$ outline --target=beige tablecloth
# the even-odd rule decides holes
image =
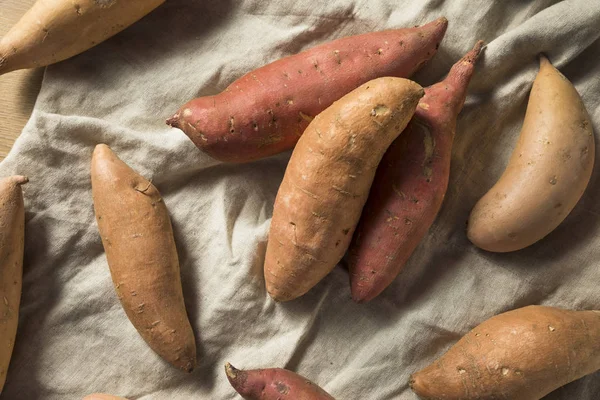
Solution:
[[[540,243],[512,254],[490,254],[474,248],[465,237],[465,222],[473,205],[501,174],[519,133],[531,84],[537,71],[536,54],[544,51],[580,91],[598,134],[600,123],[600,1],[358,0],[202,1],[170,0],[127,31],[77,57],[48,68],[33,116],[7,159],[0,166],[0,175],[27,174],[32,180],[26,187],[26,249],[22,303],[17,342],[2,399],[77,399],[99,390],[135,399],[238,399],[225,378],[222,365],[228,360],[239,368],[282,367],[294,370],[319,383],[337,399],[417,399],[407,386],[409,375],[432,361],[472,327],[496,313],[535,303],[577,309],[600,308],[600,182],[597,167],[584,197],[562,225]],[[468,99],[458,124],[449,192],[437,221],[392,286],[370,304],[358,305],[351,302],[347,271],[338,267],[307,295],[288,304],[275,304],[265,292],[262,268],[274,199],[290,153],[245,165],[224,165],[199,152],[181,131],[167,127],[163,120],[193,96],[217,93],[242,74],[265,63],[337,37],[381,29],[418,25],[444,15],[450,20],[447,35],[434,59],[414,78],[423,85],[434,83],[480,38],[489,43],[471,85]],[[108,143],[123,160],[157,184],[172,215],[188,311],[198,339],[199,367],[190,376],[173,369],[152,352],[130,324],[115,295],[93,213],[88,166],[95,143]],[[591,400],[600,398],[599,372],[554,392],[548,399]]]

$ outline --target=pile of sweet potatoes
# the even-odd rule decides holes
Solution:
[[[484,42],[479,42],[451,68],[444,80],[425,88],[407,78],[435,55],[448,25],[443,17],[420,27],[383,31],[342,38],[274,62],[240,77],[221,93],[189,101],[166,122],[184,132],[202,150],[220,161],[242,163],[294,149],[275,201],[264,265],[266,291],[276,301],[289,301],[304,295],[322,280],[348,254],[351,297],[360,304],[379,296],[396,278],[436,218],[448,187],[452,147],[457,121]],[[504,174],[474,208],[470,216],[467,235],[474,245],[491,252],[517,251],[542,239],[562,222],[581,197],[589,181],[594,163],[594,139],[589,116],[574,86],[542,55],[539,73],[533,85],[521,136]],[[148,345],[168,363],[188,373],[196,367],[196,339],[185,308],[176,244],[167,207],[157,188],[117,157],[107,145],[98,144],[91,158],[91,185],[97,224],[116,294],[128,318]],[[423,399],[494,399],[537,400],[561,386],[600,369],[600,312],[529,306],[492,317],[469,332],[440,359],[412,376],[409,385]],[[40,0],[0,42],[0,73],[58,62],[81,52],[110,37],[162,4],[165,0],[123,1],[90,1]],[[0,393],[4,384],[16,337],[21,289],[24,243],[25,209],[21,185],[29,180],[21,175],[0,180],[0,308]],[[306,378],[285,369],[238,370],[229,364],[224,368],[230,384],[247,400],[333,400],[332,396]],[[113,395],[91,394],[84,399],[124,399]]]

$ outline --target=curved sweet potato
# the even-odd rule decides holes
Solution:
[[[452,145],[455,133],[457,117],[465,101],[468,85],[474,70],[474,66],[483,45],[480,40],[475,47],[453,66],[444,80],[425,89],[425,95],[420,101],[414,116],[402,134],[393,142],[380,163],[366,204],[349,250],[349,268],[353,300],[359,302],[369,301],[381,293],[397,276],[434,221],[441,207],[448,185]]]
[[[419,85],[406,79],[385,77],[369,81],[340,99],[316,117],[311,123],[294,149],[276,198],[267,247],[264,269],[267,291],[277,301],[291,300],[304,294],[330,272],[341,259],[346,251],[366,200],[379,162],[392,141],[401,133],[414,113],[417,104],[424,92]]]
[[[365,82],[382,76],[408,77],[434,55],[447,29],[447,20],[442,17],[419,28],[399,29],[371,33],[339,39],[279,60],[244,75],[218,95],[198,98],[184,105],[167,123],[184,131],[199,148],[217,160],[231,162],[247,162],[292,149],[312,119],[338,99]]]
[[[179,263],[172,228],[167,209],[159,192],[153,185],[130,168],[113,153],[107,145],[97,145],[93,154],[91,172],[94,207],[97,221],[116,292],[129,319],[143,338],[153,350],[171,364],[189,373],[196,366],[196,347],[194,335],[186,313],[181,283]]]
[[[288,370],[277,368],[242,371],[235,368],[227,362],[225,369],[229,382],[238,393],[246,400],[334,400],[334,398],[318,386],[309,380],[295,373]]]

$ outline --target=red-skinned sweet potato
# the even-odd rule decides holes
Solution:
[[[378,169],[349,251],[349,263],[352,298],[358,302],[369,301],[381,293],[397,276],[435,219],[441,207],[448,185],[452,144],[454,137],[457,117],[465,101],[467,88],[474,70],[474,66],[484,42],[477,42],[474,48],[453,66],[444,80],[425,89],[425,95],[420,101],[414,116],[404,132],[397,138],[386,152]]]
[[[229,382],[238,393],[246,400],[334,400],[334,398],[318,386],[307,379],[295,373],[288,370],[278,368],[251,370],[245,371],[234,368],[231,364],[227,363],[225,369]]]
[[[184,131],[199,148],[214,158],[225,162],[247,162],[292,149],[312,119],[335,101],[365,82],[382,76],[408,77],[434,55],[446,31],[447,21],[444,17],[417,28],[389,30],[342,38],[313,48],[298,54],[281,59],[244,75],[218,95],[198,98],[184,105],[167,123]]]
[[[267,290],[271,297],[277,301],[288,301],[303,295],[329,273],[341,259],[347,250],[369,192],[378,165],[387,148],[406,126],[413,115],[419,100],[424,94],[423,89],[418,84],[403,78],[384,77],[367,82],[343,97],[317,116],[308,127],[295,148],[289,162],[275,201],[265,259],[264,272]]]
[[[491,400],[495,399],[526,400],[538,400],[562,386],[600,369],[600,311],[573,311],[541,306],[528,306],[495,316],[482,323],[462,338],[437,361],[411,376],[410,386],[422,399],[435,400]]]

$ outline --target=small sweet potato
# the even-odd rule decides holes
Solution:
[[[105,394],[96,393],[87,396],[82,399],[85,400],[126,400],[128,399],[122,397]]]
[[[424,93],[420,85],[406,79],[386,77],[369,81],[343,97],[316,117],[310,124],[294,149],[276,198],[267,247],[264,268],[267,291],[277,301],[289,301],[304,294],[330,272],[341,259],[346,251],[366,200],[379,162],[392,141],[401,133],[413,115],[418,102]]]
[[[277,368],[242,371],[235,368],[227,362],[225,369],[229,382],[238,393],[246,400],[334,400],[334,398],[318,386],[309,380],[295,373],[288,370]]]
[[[417,28],[388,30],[343,38],[318,46],[298,54],[281,59],[244,75],[218,95],[198,98],[184,105],[167,123],[184,131],[199,148],[217,160],[231,162],[247,162],[292,149],[312,119],[338,99],[367,81],[383,76],[408,77],[434,55],[447,29],[447,20],[443,17]]]
[[[29,181],[25,176],[13,176],[0,180],[0,394],[4,386],[15,342],[18,322],[22,285],[24,246],[24,228],[25,220],[23,196],[21,186]]]
[[[414,392],[422,398],[430,400],[486,400],[499,399],[522,400],[538,400],[562,386],[600,369],[600,311],[573,311],[541,306],[529,306],[492,317],[475,328],[461,339],[437,361],[411,377],[410,385]]]
[[[380,294],[397,276],[434,221],[441,207],[448,186],[452,146],[455,133],[457,117],[463,106],[475,64],[484,42],[477,42],[474,48],[453,66],[445,79],[425,89],[425,95],[420,101],[414,116],[403,133],[393,142],[380,163],[366,204],[349,250],[349,268],[353,300],[365,303]]]
[[[67,59],[88,49],[118,33],[144,16],[164,2],[164,0],[79,0],[75,1],[65,0],[37,0],[31,8],[0,41],[0,75],[14,70],[46,66]]]
[[[196,347],[194,335],[186,313],[181,283],[179,261],[167,208],[158,190],[148,181],[135,172],[115,155],[107,145],[97,145],[93,153],[91,171],[93,200],[98,225],[116,292],[129,319],[143,338],[153,350],[171,364],[190,373],[196,365]]]

